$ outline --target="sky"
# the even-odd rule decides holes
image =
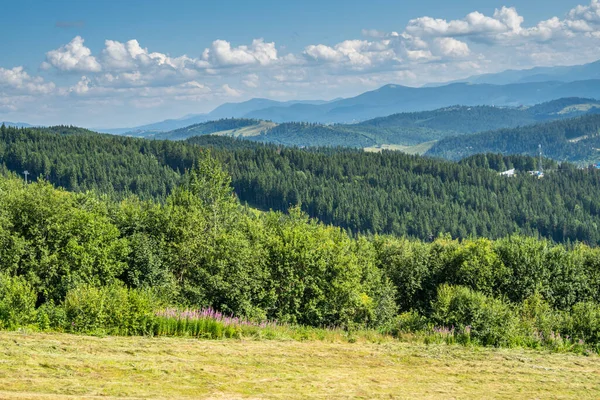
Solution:
[[[287,0],[119,1],[3,0],[0,33],[0,120],[38,124],[71,124],[93,128],[127,127],[206,112],[225,102],[238,102],[257,97],[285,100],[329,99],[353,96],[390,83],[413,86],[464,78],[473,75],[540,66],[574,65],[600,60],[600,0],[594,0],[476,0],[363,1],[345,0]]]

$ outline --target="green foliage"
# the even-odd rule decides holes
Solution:
[[[352,240],[339,228],[325,227],[310,220],[296,208],[291,210],[289,216],[273,213],[266,218],[266,230],[270,232],[264,245],[267,253],[267,263],[271,269],[271,277],[276,295],[275,314],[270,316],[289,322],[315,326],[348,325],[372,320],[377,303],[363,281],[363,277],[370,275],[364,268],[375,268],[372,264],[364,265],[354,252]]]
[[[587,343],[593,343],[598,345],[600,342],[600,306],[598,303],[582,302],[574,305],[569,316],[567,325],[565,330],[571,333],[572,336],[579,338]]]
[[[504,345],[543,346],[558,350],[583,351],[600,343],[598,293],[600,283],[599,250],[582,244],[557,244],[551,241],[516,235],[497,240],[477,238],[459,240],[443,235],[426,242],[404,237],[350,235],[349,231],[312,220],[298,205],[285,212],[260,212],[240,205],[230,184],[231,180],[217,159],[205,153],[176,190],[162,202],[145,201],[133,196],[120,201],[90,193],[69,193],[42,181],[26,185],[14,176],[0,177],[0,318],[5,328],[36,324],[40,329],[99,334],[161,334],[206,337],[279,337],[278,331],[255,326],[238,330],[212,321],[193,323],[158,318],[156,311],[168,306],[211,309],[253,321],[275,320],[305,327],[296,329],[294,338],[321,336],[316,327],[339,327],[346,330],[350,341],[355,331],[371,327],[401,335],[415,332],[434,341]],[[280,162],[304,163],[317,153],[281,150]],[[384,163],[400,159],[377,156]],[[329,156],[336,160],[340,153],[332,150]]]
[[[435,323],[441,326],[450,327],[469,334],[472,339],[484,345],[489,346],[511,345],[511,340],[516,329],[517,320],[509,305],[498,299],[493,298],[465,287],[458,286],[443,285],[439,287],[437,297],[432,306],[433,311],[432,318]]]
[[[22,277],[0,274],[0,329],[14,329],[17,327],[27,325],[33,322],[35,315],[35,302],[36,298],[35,293],[30,284]]]
[[[513,128],[534,124],[544,121],[564,119],[586,114],[586,111],[577,111],[576,105],[598,106],[598,101],[590,99],[568,98],[542,104],[532,107],[452,106],[430,111],[400,113],[368,120],[357,124],[326,124],[303,122],[289,122],[289,118],[281,118],[287,122],[270,127],[260,120],[241,118],[224,119],[197,124],[167,132],[146,136],[160,139],[179,140],[200,135],[220,134],[237,135],[239,130],[248,127],[256,127],[258,135],[250,136],[248,140],[292,146],[316,147],[321,146],[339,146],[361,148],[382,144],[416,145],[425,142],[434,141],[449,137],[507,128]],[[324,116],[313,116],[313,119],[322,120]],[[589,112],[596,112],[599,107],[593,107]],[[356,117],[348,114],[348,119],[352,120]],[[398,102],[395,97],[392,102]]]
[[[130,290],[118,285],[105,286],[100,288],[87,285],[82,285],[68,292],[64,301],[64,307],[67,325],[63,328],[70,332],[133,335],[146,335],[152,333],[154,328],[155,311],[160,305],[150,291]]]
[[[2,194],[3,213],[9,221],[10,235],[4,235],[3,252],[8,255],[0,261],[0,271],[26,276],[38,294],[38,304],[47,300],[61,301],[70,287],[81,283],[106,284],[111,282],[122,272],[126,265],[124,261],[128,250],[126,241],[119,238],[120,233],[109,220],[106,214],[105,204],[91,195],[74,195],[56,190],[48,183],[40,182],[25,186],[14,180],[3,180],[0,184]]]
[[[230,174],[236,195],[242,202],[263,210],[287,211],[290,206],[299,205],[309,216],[356,233],[391,234],[428,239],[447,232],[456,238],[478,237],[499,238],[515,233],[549,238],[558,242],[579,241],[594,245],[600,242],[600,170],[577,170],[573,165],[563,163],[559,167],[549,163],[545,179],[536,179],[522,173],[510,180],[494,171],[504,167],[527,168],[538,163],[533,157],[486,155],[459,164],[386,151],[380,154],[369,154],[356,150],[332,148],[310,149],[281,148],[234,139],[200,136],[184,142],[156,141],[74,132],[72,127],[58,134],[54,129],[7,129],[0,139],[0,160],[6,168],[19,174],[26,168],[34,178],[42,176],[53,184],[77,192],[93,190],[120,200],[134,194],[143,199],[155,199],[162,202],[183,182],[182,175],[204,158],[202,146],[211,147],[213,156],[220,160]],[[3,235],[4,218],[0,214],[0,240],[7,240]]]
[[[392,326],[391,325],[390,333],[398,337],[400,334],[407,333],[422,332],[427,330],[429,322],[425,316],[414,310],[413,310],[402,313],[396,317]]]

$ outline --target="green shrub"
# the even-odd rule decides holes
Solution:
[[[0,328],[7,329],[13,329],[33,322],[35,317],[35,308],[36,296],[30,284],[22,277],[12,277],[4,274],[0,274]]]
[[[573,338],[582,339],[585,343],[594,344],[600,344],[600,304],[589,302],[582,302],[576,304],[573,306],[570,314],[569,323],[563,328],[565,332],[568,332]]]
[[[471,339],[483,345],[499,346],[504,345],[513,345],[515,340],[514,336],[516,332],[517,318],[511,307],[500,299],[489,297],[465,287],[459,286],[442,285],[438,289],[437,297],[432,306],[432,318],[435,324],[445,327],[451,327],[458,332],[469,331]]]
[[[411,311],[405,312],[397,316],[394,321],[394,324],[390,333],[395,336],[397,336],[401,333],[414,333],[426,330],[428,325],[428,319],[417,312],[413,310]]]
[[[37,309],[37,321],[39,329],[43,331],[47,330],[64,331],[67,327],[67,318],[66,313],[64,307],[55,305],[52,301],[45,303]]]
[[[64,306],[67,323],[67,330],[72,332],[87,333],[100,333],[130,335],[143,334],[151,334],[154,329],[154,311],[158,306],[157,302],[151,292],[124,288],[116,285],[99,288],[88,285],[82,285],[68,292],[64,302]]]
[[[524,344],[530,347],[537,347],[546,339],[551,337],[556,332],[558,332],[561,325],[561,314],[553,309],[547,301],[538,293],[526,299],[519,307],[519,327],[522,335],[525,341]]]

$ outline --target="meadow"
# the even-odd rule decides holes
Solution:
[[[392,340],[373,341],[360,339],[353,343],[342,340],[201,340],[190,338],[148,337],[100,337],[63,334],[20,332],[0,332],[0,399],[175,398],[247,399],[266,398],[282,399],[319,398],[338,399],[355,398],[419,398],[444,399],[475,398],[525,399],[540,398],[567,399],[592,399],[600,396],[600,361],[596,355],[589,356],[518,349],[500,349],[439,344],[430,345]]]

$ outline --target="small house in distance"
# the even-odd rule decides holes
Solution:
[[[516,176],[516,171],[514,168],[503,172],[500,172],[500,175],[503,176],[512,177]]]
[[[533,176],[537,176],[539,180],[540,179],[544,177],[544,173],[541,171],[528,171],[529,174]]]

